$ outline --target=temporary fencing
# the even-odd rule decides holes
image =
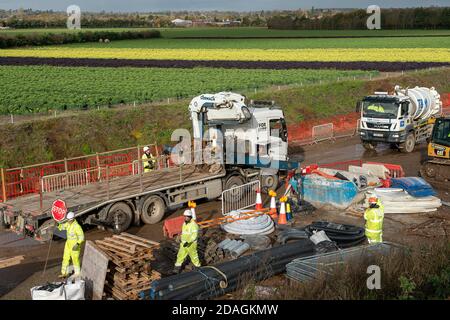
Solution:
[[[246,184],[228,189],[222,192],[222,197],[221,195],[222,203],[222,214],[225,215],[232,211],[246,209],[255,206],[256,202],[256,190],[260,189],[260,180],[256,180]]]
[[[401,165],[397,165],[393,164],[376,162],[364,161],[360,159],[355,159],[357,160],[352,160],[342,161],[324,164],[320,164],[319,167],[332,169],[345,171],[349,171],[349,166],[357,166],[361,167],[364,164],[377,164],[385,166],[389,171],[391,177],[395,178],[400,177],[404,177],[405,173]]]
[[[0,199],[1,201],[29,194],[62,190],[69,187],[74,187],[105,179],[136,174],[133,170],[133,162],[139,160],[142,155],[142,146],[135,147],[93,154],[85,156],[71,158],[28,166],[7,169],[1,168],[1,189]],[[160,149],[156,144],[149,144],[153,153],[157,158],[157,165],[162,168],[166,166],[166,160],[159,157]]]
[[[331,140],[337,138],[354,136],[357,132],[359,124],[359,113],[353,113],[340,115],[325,119],[304,121],[298,124],[290,125],[288,126],[289,138],[289,142],[294,145],[304,145],[316,143],[327,140]]]

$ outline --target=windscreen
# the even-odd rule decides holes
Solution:
[[[435,143],[450,147],[450,120],[437,120],[435,124],[435,126],[433,134],[433,139]]]
[[[392,102],[365,101],[363,101],[362,104],[363,116],[371,118],[386,118],[393,119],[397,118],[398,113],[399,105]]]

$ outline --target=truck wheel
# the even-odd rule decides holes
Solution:
[[[276,190],[278,186],[279,180],[278,175],[262,175],[261,178],[262,191],[266,192],[267,194],[269,190]]]
[[[164,200],[160,197],[156,195],[152,195],[143,199],[140,206],[141,217],[142,221],[146,224],[155,224],[162,220],[164,216],[165,210],[165,204]]]
[[[225,184],[224,190],[226,190],[243,185],[244,183],[243,179],[239,176],[232,176],[227,179],[227,180]],[[229,192],[229,197],[226,197],[225,201],[228,202],[233,202],[237,201],[241,199],[243,195],[240,191],[236,190]]]
[[[118,234],[126,230],[130,227],[133,217],[133,212],[131,208],[127,203],[123,202],[119,202],[112,205],[108,212],[107,218],[108,224],[112,226],[112,228],[108,228],[115,233]]]
[[[372,151],[376,149],[377,143],[375,142],[363,142],[362,144],[365,149],[368,150]]]
[[[400,144],[400,151],[404,153],[409,153],[413,151],[415,146],[415,138],[413,133],[409,133],[406,138],[406,140],[404,143]]]

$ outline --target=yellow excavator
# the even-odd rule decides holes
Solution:
[[[428,158],[426,162],[424,162],[420,170],[420,175],[430,183],[445,187],[450,188],[450,117],[441,117],[434,119],[430,119],[434,124],[432,134],[428,144]]]

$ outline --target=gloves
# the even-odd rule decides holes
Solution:
[[[72,249],[73,251],[77,251],[79,248],[79,244],[75,244]]]

